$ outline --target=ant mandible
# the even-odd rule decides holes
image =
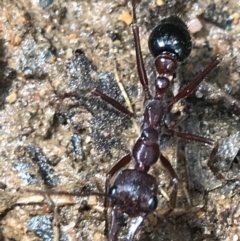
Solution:
[[[128,154],[118,161],[107,174],[105,186],[105,208],[107,208],[109,199],[111,199],[112,204],[110,229],[108,233],[108,241],[112,241],[116,240],[118,225],[118,215],[125,213],[133,219],[130,225],[126,241],[132,241],[138,229],[147,215],[155,210],[158,204],[157,194],[158,186],[156,179],[148,173],[150,167],[160,159],[162,166],[167,170],[171,177],[173,184],[173,191],[170,198],[170,211],[175,208],[179,179],[175,171],[170,163],[162,154],[159,148],[158,141],[162,134],[166,133],[172,136],[176,136],[186,140],[196,141],[213,145],[215,140],[192,134],[178,132],[169,128],[166,119],[167,116],[176,102],[190,95],[211,71],[220,63],[221,59],[219,56],[214,57],[211,63],[191,82],[185,87],[169,102],[165,101],[164,97],[172,81],[174,81],[179,63],[183,62],[190,54],[192,46],[191,37],[186,24],[177,16],[171,16],[162,20],[153,30],[148,41],[150,51],[155,59],[155,65],[158,75],[155,81],[155,97],[150,93],[147,75],[144,65],[141,50],[139,34],[139,28],[137,24],[135,5],[135,0],[132,0],[132,11],[133,17],[132,28],[135,46],[138,76],[144,92],[143,115],[140,119],[140,129],[141,133],[133,147],[132,152]],[[92,93],[105,101],[123,113],[133,118],[139,118],[136,114],[131,112],[125,107],[115,100],[109,97],[96,88]],[[110,186],[111,178],[121,169],[128,164],[132,159],[135,165],[133,169],[123,169],[117,176],[111,187]],[[107,211],[105,211],[106,222],[107,224]]]

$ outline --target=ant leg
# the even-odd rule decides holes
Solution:
[[[125,102],[128,108],[131,112],[134,112],[131,101],[130,101],[129,97],[121,80],[120,79],[117,68],[117,64],[114,69],[114,76],[115,80],[117,83],[122,95],[125,100]]]
[[[171,229],[171,231],[176,238],[176,239],[173,240],[183,241],[183,240],[180,236],[179,238],[179,234],[175,228],[173,223],[170,222],[167,218],[167,217],[170,213],[169,211],[165,213],[160,215],[155,211],[154,213],[156,216],[158,220],[157,222],[158,222],[156,226],[154,227],[152,232],[151,233],[152,237],[156,236],[155,235],[155,233],[157,233],[159,229],[163,222],[164,222],[168,225],[166,226]]]
[[[198,135],[196,135],[189,133],[184,133],[175,131],[171,129],[167,129],[166,132],[172,136],[174,136],[174,135],[181,138],[182,139],[188,140],[195,141],[203,143],[206,143],[210,145],[214,145],[215,141],[214,140],[210,138],[206,138]]]
[[[107,195],[109,193],[110,185],[110,181],[111,179],[114,175],[117,172],[122,168],[128,164],[131,160],[131,154],[129,153],[119,160],[111,169],[107,174],[105,184],[105,194]],[[107,208],[109,203],[108,202],[109,199],[106,195],[105,197],[104,203],[105,211],[104,211],[106,223],[105,226],[105,234],[109,233],[108,232],[108,219]],[[113,229],[114,231],[115,227],[115,222],[112,220],[111,223],[111,228],[110,233],[115,232],[111,230]],[[113,219],[115,219],[114,212],[116,212],[116,210],[114,211],[112,211],[112,219]],[[114,210],[114,207],[113,208]]]
[[[218,144],[217,141],[210,155],[209,159],[207,163],[207,165],[212,172],[217,178],[219,180],[222,182],[226,180],[226,179],[221,173],[220,174],[218,169],[214,164],[214,160],[216,156],[218,149]]]
[[[131,241],[133,240],[136,233],[138,229],[142,223],[144,219],[144,217],[143,216],[140,216],[136,217],[136,218],[132,220],[129,230],[128,235],[127,233],[126,241]]]
[[[148,85],[148,80],[146,72],[144,65],[143,60],[141,49],[139,33],[139,28],[137,24],[136,12],[135,7],[135,0],[132,0],[132,7],[133,19],[132,28],[134,39],[136,55],[137,67],[139,79],[142,85],[144,92],[145,100],[150,99],[151,97],[151,96]]]
[[[80,95],[85,95],[89,93],[91,91],[89,90],[79,90],[77,91],[71,92],[60,94],[62,93],[57,93],[57,91],[54,91],[54,93],[56,97],[54,97],[58,100],[59,99],[76,98]]]
[[[240,116],[240,101],[231,96],[221,89],[218,88],[214,85],[208,82],[205,82],[202,84],[204,89],[208,88],[206,89],[210,90],[210,88],[212,92],[217,94],[219,101],[224,101],[224,104],[225,108],[226,108],[234,113],[235,115]]]
[[[130,111],[124,106],[115,100],[101,92],[100,90],[96,89],[92,91],[92,95],[93,94],[96,96],[98,96],[105,101],[114,107],[121,112],[131,117],[131,118],[135,118],[137,117],[136,114]]]
[[[125,100],[125,102],[129,111],[131,111],[133,114],[134,112],[132,105],[132,104],[126,91],[123,84],[120,80],[120,78],[118,74],[117,67],[117,65],[114,69],[114,73],[115,79],[117,83],[122,95]],[[136,120],[136,118],[132,118],[132,120],[133,126],[137,134],[139,135],[140,131],[139,130],[139,126]]]
[[[221,181],[225,181],[226,179],[219,171],[217,167],[214,164],[214,160],[216,156],[218,149],[218,143],[214,141],[214,140],[210,138],[206,138],[201,136],[196,135],[187,133],[183,133],[179,132],[169,129],[167,129],[168,134],[172,135],[172,136],[176,135],[176,136],[186,140],[190,140],[208,144],[214,146],[212,151],[211,152],[207,165],[212,172],[217,178],[217,179]]]
[[[197,77],[180,91],[172,100],[168,105],[168,111],[170,111],[171,110],[173,105],[181,99],[186,97],[192,93],[197,87],[205,78],[221,61],[221,57],[218,55],[214,57],[212,61]]]
[[[170,199],[170,209],[168,213],[168,214],[172,212],[176,205],[177,194],[178,190],[179,179],[177,175],[170,162],[161,154],[160,155],[160,160],[163,167],[167,170],[170,175],[172,179],[173,185],[173,190]]]

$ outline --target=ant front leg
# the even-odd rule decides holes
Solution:
[[[105,194],[108,195],[110,188],[110,182],[112,177],[122,168],[128,164],[131,160],[131,154],[129,153],[117,162],[111,169],[107,174],[106,178],[105,187]],[[116,207],[113,207],[112,211],[111,229],[108,235],[108,219],[107,208],[109,203],[109,199],[106,195],[105,197],[104,204],[105,209],[104,214],[105,212],[105,218],[106,222],[105,227],[105,233],[106,235],[111,236],[116,233],[117,230],[115,230],[117,225],[117,221],[116,218],[117,214],[117,210]],[[109,241],[112,240],[111,238]]]

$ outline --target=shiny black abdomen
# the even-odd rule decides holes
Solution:
[[[165,52],[171,53],[176,55],[178,61],[182,61],[186,59],[189,55],[191,51],[192,46],[191,37],[186,24],[182,20],[182,19],[177,16],[170,16],[169,18],[163,19],[159,25],[154,28],[149,38],[149,48],[153,56],[156,57]]]

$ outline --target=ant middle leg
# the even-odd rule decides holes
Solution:
[[[218,168],[214,165],[214,161],[217,154],[218,148],[218,142],[217,142],[210,138],[206,138],[201,136],[189,133],[184,133],[175,131],[171,129],[167,129],[166,132],[172,136],[176,136],[182,139],[190,141],[196,141],[201,143],[208,144],[213,146],[213,148],[210,154],[207,164],[208,167],[211,171],[217,178],[219,180],[222,182],[226,180],[226,178],[220,173]]]

